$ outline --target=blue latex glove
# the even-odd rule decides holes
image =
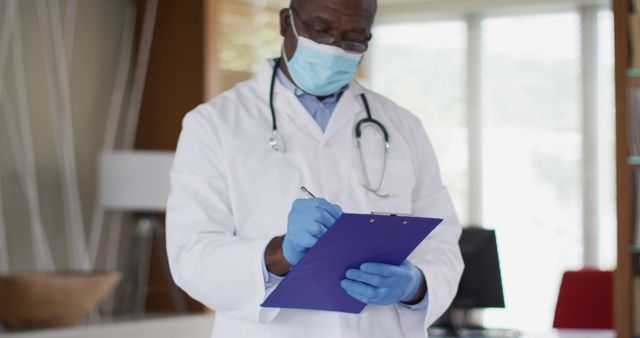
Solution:
[[[420,287],[422,280],[422,272],[414,265],[410,261],[406,260],[402,265],[398,266],[379,263],[365,263],[360,266],[360,269],[351,269],[346,272],[346,279],[341,280],[341,285],[348,294],[366,304],[384,305],[393,304],[402,301],[406,302],[412,300],[416,295]]]
[[[323,236],[326,232],[342,214],[341,208],[337,205],[332,204],[321,198],[316,198],[312,199],[299,199],[294,201],[288,217],[288,228],[282,246],[283,254],[286,260],[292,265],[297,264],[311,247],[313,247],[319,238]]]

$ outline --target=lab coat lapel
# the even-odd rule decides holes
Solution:
[[[353,80],[339,101],[330,119],[326,130],[323,136],[325,141],[330,139],[334,135],[343,128],[354,126],[353,120],[358,114],[364,110],[360,96],[363,92],[363,88],[355,81]]]
[[[323,132],[311,115],[293,93],[280,84],[277,96],[281,102],[276,101],[276,114],[280,111],[284,113],[294,125],[300,129],[306,135],[310,136],[319,142],[323,142],[324,137]]]

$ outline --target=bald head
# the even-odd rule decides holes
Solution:
[[[344,7],[347,8],[351,8],[354,12],[358,12],[364,14],[370,14],[374,16],[377,9],[377,0],[291,0],[290,5],[292,7],[300,9],[302,8],[309,7],[313,10],[314,7],[317,8],[325,6],[336,8]]]
[[[305,13],[312,13],[322,18],[334,21],[338,19],[343,19],[353,21],[353,24],[359,23],[365,26],[370,30],[377,10],[377,0],[291,0],[290,7]]]
[[[290,6],[295,14],[293,18],[288,8],[280,11],[280,24],[281,34],[285,39],[285,50],[288,55],[294,51],[297,42],[291,24],[295,22],[298,33],[313,40],[314,35],[331,35],[334,39],[334,45],[339,47],[342,42],[348,41],[367,45],[371,37],[371,31],[377,8],[377,0],[292,0]]]
[[[283,51],[289,61],[293,58],[297,45],[298,39],[291,24],[295,24],[296,31],[299,35],[320,43],[327,43],[326,40],[333,41],[331,45],[342,48],[346,45],[352,45],[367,46],[372,37],[371,31],[377,8],[377,0],[291,0],[290,11],[288,7],[280,11],[280,31],[284,39]],[[287,77],[291,78],[286,65],[282,62],[280,67]],[[327,40],[327,36],[332,37]]]

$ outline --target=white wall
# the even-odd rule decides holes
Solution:
[[[70,77],[73,125],[82,209],[87,236],[93,207],[96,155],[101,146],[107,111],[114,81],[126,6],[130,0],[78,0],[76,33]],[[34,137],[42,216],[57,266],[64,269],[67,265],[63,213],[62,194],[54,145],[51,110],[48,95],[45,65],[34,0],[18,0],[21,14],[28,93]],[[6,134],[7,123],[0,113],[0,168],[2,175],[4,205],[11,267],[12,271],[32,271],[35,267],[32,251],[26,200],[20,185]],[[12,71],[13,65],[9,57],[5,79],[9,94],[15,101],[15,94]],[[6,0],[0,0],[0,28],[3,23]],[[63,7],[66,1],[61,0]]]

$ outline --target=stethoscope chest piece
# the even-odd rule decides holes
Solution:
[[[280,134],[277,130],[273,130],[271,135],[269,137],[269,145],[274,151],[279,152],[286,152],[286,147],[283,139]]]

